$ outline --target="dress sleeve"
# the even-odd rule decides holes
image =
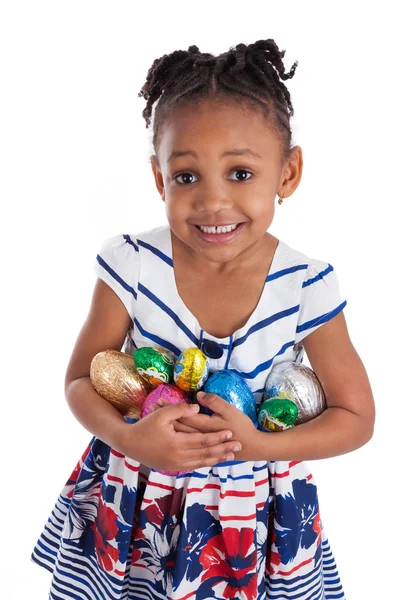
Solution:
[[[295,337],[295,344],[299,343],[308,335],[337,315],[346,306],[347,302],[342,297],[336,272],[331,264],[317,259],[311,259],[305,274],[300,297],[299,317]]]
[[[94,270],[97,276],[110,286],[120,299],[124,305],[133,323],[134,318],[138,284],[139,258],[139,251],[137,243],[133,236],[129,235],[117,235],[106,239],[101,245],[93,265]]]

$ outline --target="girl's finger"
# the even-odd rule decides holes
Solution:
[[[193,457],[199,449],[208,450],[213,447],[219,445],[225,445],[225,443],[229,446],[227,450],[231,450],[239,442],[232,441],[232,432],[228,430],[221,430],[217,432],[205,433],[196,432],[189,435],[184,435],[177,432],[177,439],[179,439],[179,447],[183,449],[185,454],[190,453]]]
[[[181,424],[177,421],[176,420],[173,424],[176,432],[191,433],[199,433],[199,430],[195,428]]]
[[[221,462],[235,460],[235,452],[242,450],[239,442],[226,442],[196,450],[192,449],[185,452],[185,456],[182,462],[182,467],[187,468],[191,470],[205,466],[211,466]],[[218,434],[210,434],[210,436],[214,436]]]
[[[198,414],[191,416],[185,417],[181,417],[179,420],[181,424],[191,427],[194,427],[198,430],[204,433],[217,432],[227,428],[229,425],[225,420],[220,417],[216,415],[211,415],[213,416],[198,413]]]

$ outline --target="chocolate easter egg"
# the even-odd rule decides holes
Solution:
[[[161,384],[151,391],[147,397],[142,407],[142,412],[141,416],[144,417],[150,413],[150,405],[157,403],[158,399],[163,398],[169,401],[170,403],[175,404],[182,402],[191,403],[185,392],[175,385],[165,384]],[[171,471],[154,469],[161,473],[169,475],[181,475],[190,471]]]
[[[175,404],[183,402],[190,403],[190,401],[186,393],[177,386],[169,384],[160,384],[149,393],[142,406],[141,418],[150,413],[150,406],[156,403],[161,398],[167,399],[170,403]]]
[[[182,352],[178,357],[174,372],[174,379],[176,384],[182,389],[186,391],[192,391],[199,390],[208,377],[209,369],[209,363],[205,354],[198,347],[191,347]]]
[[[274,366],[267,379],[263,396],[263,400],[267,400],[274,397],[281,397],[290,399],[295,403],[298,409],[298,416],[296,420],[295,425],[306,422],[314,418],[323,412],[327,407],[325,395],[322,387],[317,377],[312,369],[302,364],[289,361],[285,361]]]
[[[293,427],[298,415],[298,409],[295,403],[286,398],[278,397],[263,401],[259,409],[258,418],[259,429],[267,431],[281,431]]]
[[[138,372],[143,378],[154,386],[155,386],[165,383],[173,383],[174,362],[169,353],[166,352],[161,349],[149,347],[143,347],[135,350],[133,357]]]
[[[247,415],[257,427],[258,423],[257,418],[256,402],[252,392],[244,379],[234,372],[229,370],[223,370],[213,373],[207,380],[202,391],[216,394],[230,403]]]
[[[136,419],[140,417],[142,405],[152,388],[138,373],[131,355],[111,349],[97,353],[92,359],[90,369],[90,376],[91,382],[95,390],[105,399],[121,412],[125,416]]]

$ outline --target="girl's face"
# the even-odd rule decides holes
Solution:
[[[302,167],[302,157],[301,148],[297,146],[292,149],[290,158],[283,164],[279,140],[273,130],[266,123],[262,114],[249,111],[235,104],[229,105],[204,100],[200,105],[177,108],[164,124],[157,156],[151,157],[153,171],[157,187],[165,203],[167,216],[171,230],[193,256],[193,252],[214,263],[225,263],[241,256],[250,258],[259,247],[265,248],[265,235],[274,217],[276,194],[290,196],[300,182]],[[198,226],[216,226],[220,225],[238,225],[237,229],[227,236],[203,235]]]

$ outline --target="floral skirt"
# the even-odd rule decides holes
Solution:
[[[318,600],[345,598],[334,559],[321,522],[316,486],[305,462],[265,461],[252,462],[234,461],[198,469],[176,477],[162,474],[118,453],[97,438],[93,438],[63,489],[32,553],[32,560],[53,573],[49,598],[56,600],[188,600],[219,599],[254,600],[275,599]]]

